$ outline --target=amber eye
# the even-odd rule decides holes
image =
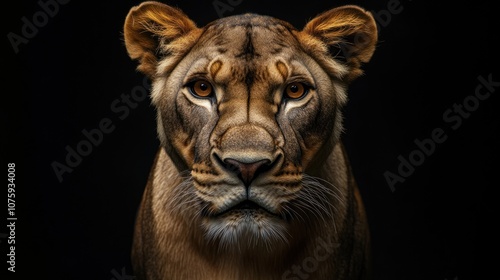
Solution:
[[[194,82],[189,85],[189,88],[192,94],[198,97],[208,97],[212,96],[214,92],[211,84],[205,80],[199,80]]]
[[[298,99],[302,97],[306,94],[308,90],[307,86],[302,83],[298,82],[295,82],[288,84],[285,89],[285,96],[291,99]]]

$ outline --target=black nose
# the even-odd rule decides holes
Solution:
[[[253,179],[258,176],[258,174],[268,169],[271,165],[271,161],[268,159],[264,159],[253,162],[248,163],[239,161],[235,159],[229,158],[225,158],[224,162],[227,168],[235,173],[237,173],[240,179],[248,186]]]

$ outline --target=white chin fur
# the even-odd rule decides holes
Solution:
[[[230,250],[235,249],[239,251],[249,249],[265,247],[270,250],[274,246],[288,242],[288,231],[287,233],[285,222],[276,217],[264,216],[251,212],[243,212],[236,215],[226,215],[216,218],[208,218],[203,221],[203,226],[205,230],[205,235],[208,240],[219,244],[219,249]]]

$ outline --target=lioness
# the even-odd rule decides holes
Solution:
[[[139,62],[138,69],[152,80],[151,100],[157,111],[157,131],[161,146],[156,157],[137,216],[132,255],[135,273],[138,279],[216,279],[221,280],[314,279],[366,279],[368,272],[369,231],[362,202],[340,140],[342,129],[342,107],[346,102],[346,86],[362,73],[361,66],[372,57],[377,39],[376,23],[370,13],[356,6],[343,6],[326,11],[308,22],[301,31],[286,22],[268,16],[246,14],[219,19],[199,28],[179,9],[157,2],[145,2],[129,10],[124,26],[124,40],[129,56]]]

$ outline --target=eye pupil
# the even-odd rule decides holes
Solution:
[[[199,87],[202,91],[206,91],[208,88],[207,84],[203,83],[201,83],[200,82]]]
[[[190,92],[194,95],[198,97],[210,97],[213,93],[213,89],[212,85],[208,82],[204,80],[198,80],[190,85],[189,88]]]
[[[287,98],[294,99],[298,99],[304,96],[308,91],[308,87],[302,83],[298,82],[294,82],[287,85],[285,89],[285,95]]]

